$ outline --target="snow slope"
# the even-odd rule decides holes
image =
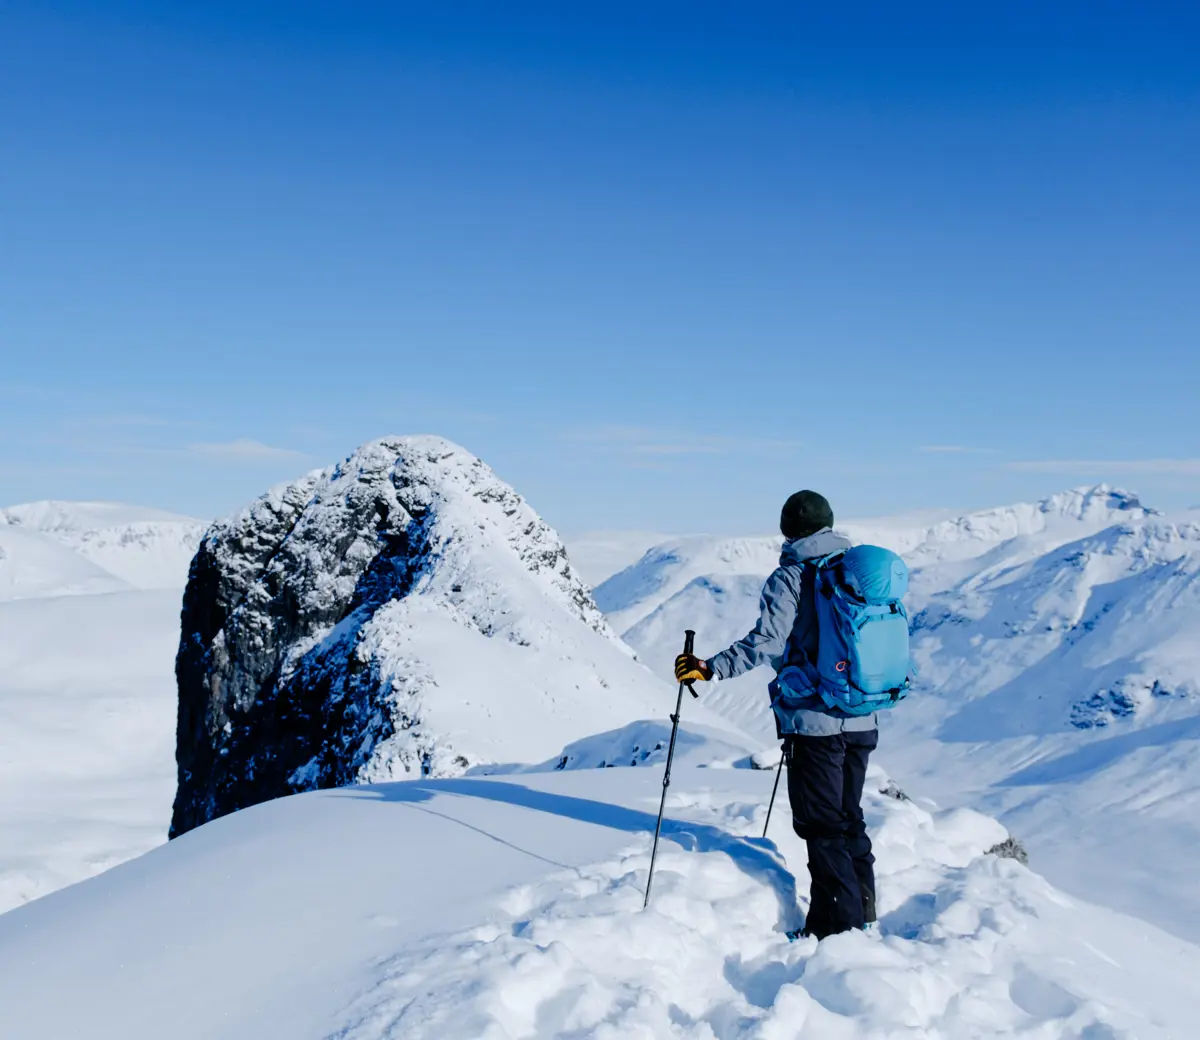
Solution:
[[[107,594],[40,598],[0,604],[0,835],[0,911],[91,875],[164,842],[174,788],[173,730],[175,706],[172,664],[178,626],[178,592],[128,591]]]
[[[118,591],[129,587],[127,583],[51,537],[18,527],[0,525],[0,602],[50,596],[61,596]]]
[[[137,588],[154,589],[180,588],[186,580],[188,567],[203,530],[203,524],[194,519],[163,511],[107,502],[77,502],[44,501],[15,506],[0,510],[0,533],[4,526],[40,533],[68,548],[127,584]]]
[[[1064,886],[1142,916],[1187,937],[1200,936],[1200,891],[1193,866],[1200,839],[1200,527],[1196,517],[1123,522],[1027,561],[998,559],[929,600],[914,622],[922,687],[935,695],[896,718],[887,759],[911,785],[945,801],[962,801],[999,816],[1029,841],[1041,866]]]
[[[1200,936],[1200,893],[1189,865],[1200,842],[1200,527],[1195,516],[1160,517],[1126,492],[1103,487],[1077,489],[1045,500],[935,522],[867,521],[841,525],[854,540],[885,544],[903,553],[913,567],[914,650],[919,672],[919,694],[884,719],[882,756],[906,784],[947,804],[967,804],[995,814],[1023,836],[1052,879],[1073,891],[1138,914],[1182,935]],[[597,598],[620,621],[633,621],[622,634],[651,668],[668,670],[684,627],[696,628],[698,652],[710,654],[746,632],[755,620],[760,583],[774,566],[777,539],[691,539],[650,550],[638,564],[598,587]],[[705,687],[705,703],[765,742],[773,737],[763,674]]]
[[[565,539],[573,566],[582,579],[593,587],[640,559],[648,549],[667,540],[666,534],[635,531],[599,531],[585,533]]]
[[[160,512],[111,503],[34,503],[0,510],[0,912],[148,851],[165,839],[174,787],[175,651],[178,642],[180,594],[188,570],[182,547],[199,536],[196,523]]]
[[[1115,523],[1142,519],[1155,515],[1130,493],[1103,485],[1064,492],[1037,503],[1025,503],[949,518],[933,519],[925,514],[839,523],[837,528],[856,542],[884,545],[903,555],[918,572],[912,585],[916,599],[946,587],[954,580],[974,572],[980,559],[999,547],[1009,562],[1030,559],[1086,534],[1098,532]],[[657,628],[682,632],[670,602],[677,597],[709,597],[719,603],[723,590],[747,597],[743,588],[758,582],[755,598],[764,578],[778,565],[781,537],[716,538],[699,535],[672,539],[649,548],[639,560],[608,578],[595,587],[595,600],[618,632],[626,634],[658,613]],[[629,639],[639,652],[653,643],[647,638]]]
[[[648,549],[640,560],[601,583],[595,590],[596,602],[618,632],[625,633],[682,594],[696,581],[753,576],[770,572],[778,563],[781,541],[780,537],[715,539],[704,536],[689,536],[674,539]]]
[[[1005,833],[996,823],[965,810],[935,813],[871,791],[866,804],[877,841],[882,936],[853,935],[789,944],[779,931],[796,922],[796,891],[806,889],[801,845],[783,825],[759,839],[770,773],[685,767],[676,771],[651,908],[640,909],[660,784],[657,769],[590,769],[486,779],[421,780],[293,796],[232,814],[99,877],[0,917],[0,1021],[13,1036],[119,1038],[339,1038],[343,1040],[549,1037],[630,1038],[1030,1037],[1141,1040],[1191,1036],[1200,950],[1132,919],[1069,899],[1020,864],[980,854]]]

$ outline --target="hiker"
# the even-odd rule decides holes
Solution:
[[[852,542],[832,530],[834,515],[827,499],[808,489],[790,496],[782,508],[780,527],[785,539],[779,565],[763,586],[758,624],[744,637],[706,661],[686,652],[676,659],[676,679],[681,682],[731,678],[768,663],[778,676],[770,689],[784,754],[794,831],[807,842],[811,889],[810,907],[802,934],[819,938],[868,925],[876,920],[874,859],[860,804],[869,757],[879,738],[873,700],[855,696],[857,677],[844,678],[851,659],[860,673],[859,647],[831,646],[833,675],[855,701],[844,711],[821,696],[817,687],[830,688],[818,674],[821,625],[817,586],[827,572],[815,562],[850,549]],[[861,548],[867,568],[893,568],[881,576],[863,573],[866,594],[850,574],[851,599],[874,618],[897,623],[872,627],[870,654],[894,659],[884,669],[903,680],[884,679],[879,707],[889,707],[907,692],[908,646],[907,616],[897,598],[907,588],[907,570],[896,555],[875,547]],[[847,572],[864,570],[847,554],[839,576],[845,582]],[[826,598],[842,595],[823,587]],[[877,674],[861,681],[869,689]],[[883,588],[886,599],[871,595]]]

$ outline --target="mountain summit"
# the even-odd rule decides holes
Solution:
[[[670,692],[638,664],[610,628],[573,570],[558,536],[517,493],[468,451],[437,437],[388,437],[363,446],[345,461],[270,491],[234,517],[214,523],[199,545],[185,593],[177,671],[179,690],[177,753],[179,782],[172,825],[173,836],[238,808],[291,792],[358,782],[458,774],[477,763],[544,760],[581,736],[665,712]]]

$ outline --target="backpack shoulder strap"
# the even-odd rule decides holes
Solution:
[[[848,549],[842,548],[819,557],[815,558],[810,561],[819,569],[829,565],[845,555]]]
[[[814,566],[814,578],[816,589],[830,599],[832,593],[830,571],[841,559],[846,554],[847,549],[840,549],[805,562]]]

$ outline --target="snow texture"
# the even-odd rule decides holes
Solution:
[[[806,887],[803,846],[778,815],[769,840],[760,839],[771,776],[762,772],[681,767],[671,788],[651,907],[641,910],[660,784],[657,771],[624,768],[566,771],[516,777],[424,780],[304,794],[230,815],[120,868],[0,917],[0,1012],[11,1035],[131,1040],[284,1036],[298,1040],[507,1040],[511,1038],[756,1038],[979,1038],[1029,1036],[1045,1040],[1155,1040],[1191,1036],[1200,950],[1132,919],[1066,897],[1015,861],[982,854],[1007,836],[997,823],[968,810],[935,812],[873,792],[888,779],[873,770],[866,806],[879,860],[879,931],[788,943],[782,932],[798,923]]]

